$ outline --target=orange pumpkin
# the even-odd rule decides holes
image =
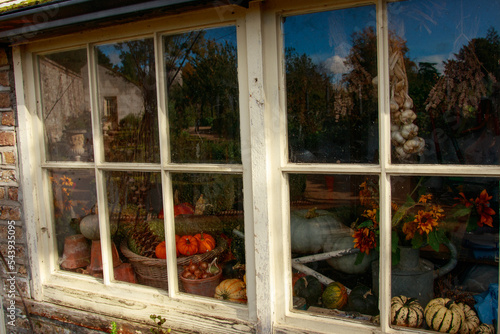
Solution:
[[[166,259],[166,245],[165,241],[161,241],[156,247],[155,250],[155,254],[157,258],[162,259]]]
[[[216,245],[216,241],[215,240],[211,235],[202,232],[200,233],[195,235],[194,237],[198,240],[199,244],[199,248],[198,253],[203,253],[208,252],[214,249]]]
[[[194,214],[194,208],[192,204],[185,202],[187,203],[182,203],[174,205],[174,216],[183,215]]]
[[[198,253],[199,243],[197,239],[193,236],[189,235],[186,235],[181,237],[178,241],[176,245],[178,250],[180,254],[188,256],[193,255]]]
[[[235,279],[227,279],[223,281],[216,287],[215,291],[214,298],[219,299],[226,300],[234,302],[243,303],[247,303],[246,288],[246,284],[242,280],[234,278]]]

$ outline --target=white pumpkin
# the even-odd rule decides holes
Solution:
[[[367,271],[371,263],[376,257],[375,252],[371,252],[369,255],[365,254],[361,263],[355,264],[358,253],[337,257],[333,257],[326,260],[328,264],[338,271],[349,274],[361,274]],[[352,237],[353,231],[350,229],[339,233],[328,236],[323,248],[325,253],[326,252],[350,249],[354,248],[354,238]]]
[[[291,241],[291,247],[292,253],[301,254],[313,254],[323,252],[323,246],[329,237],[343,231],[349,230],[349,228],[340,222],[336,215],[326,210],[321,210],[311,209],[309,210],[302,210],[292,211],[290,219]]]

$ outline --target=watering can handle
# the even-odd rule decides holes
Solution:
[[[457,257],[458,253],[457,250],[455,246],[452,242],[449,241],[443,244],[449,249],[450,253],[450,259],[448,263],[447,263],[442,267],[438,269],[434,270],[434,279],[445,275],[455,268],[455,267],[457,263]]]

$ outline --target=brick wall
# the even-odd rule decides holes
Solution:
[[[21,213],[17,160],[15,102],[14,84],[10,48],[0,48],[0,251],[4,257],[0,261],[1,290],[7,333],[22,333],[26,327],[26,317],[21,297],[30,298],[29,281],[29,274],[27,258],[25,233],[23,228],[24,224]],[[10,319],[15,319],[13,323]]]

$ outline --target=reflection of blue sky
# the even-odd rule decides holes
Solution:
[[[478,37],[485,37],[489,27],[494,27],[500,34],[500,0],[410,0],[398,2],[389,3],[389,28],[400,36],[407,40],[410,58],[417,62],[433,62],[438,64],[437,68],[443,70],[443,61],[450,58],[472,39]],[[370,6],[361,7],[287,17],[284,24],[284,33],[285,47],[292,47],[300,54],[306,53],[315,63],[324,65],[331,74],[340,74],[348,71],[343,62],[352,45],[352,34],[363,29],[368,26],[375,26],[375,6]]]
[[[306,53],[312,59],[314,63],[324,65],[327,71],[334,75],[344,73],[348,71],[347,67],[344,64],[344,59],[348,54],[352,46],[352,34],[361,31],[369,26],[375,27],[375,6],[365,6],[356,8],[286,17],[284,24],[284,39],[286,48],[293,48],[300,55]]]
[[[205,35],[206,39],[214,40],[222,44],[227,41],[230,44],[236,45],[236,26],[227,26],[225,27],[220,27],[207,29],[205,30],[206,34]],[[98,45],[98,49],[106,55],[107,55],[111,63],[114,65],[121,66],[121,61],[120,56],[121,50],[118,50],[115,46],[118,44],[108,44],[99,46]],[[128,48],[125,44],[122,50],[126,52]]]

